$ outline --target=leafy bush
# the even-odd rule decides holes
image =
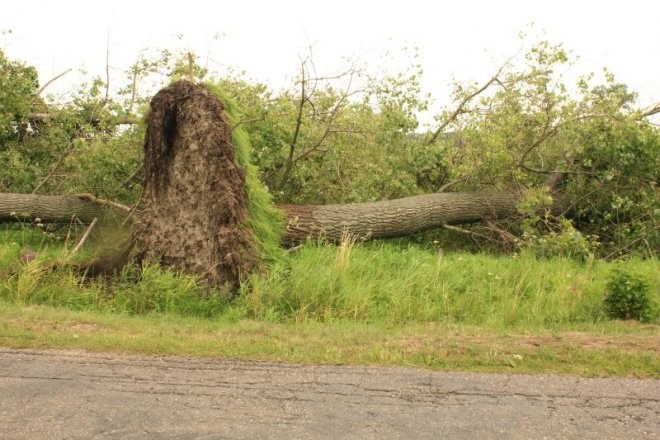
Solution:
[[[633,319],[644,322],[652,321],[654,313],[653,306],[649,296],[649,283],[641,276],[625,271],[619,269],[614,272],[607,285],[606,295],[604,301],[607,313],[611,317],[617,319]]]
[[[660,248],[660,232],[656,226],[660,216],[660,199],[657,184],[658,170],[660,166],[660,133],[653,125],[629,119],[595,125],[585,138],[579,164],[582,175],[575,175],[565,190],[576,201],[575,216],[579,229],[588,234],[596,234],[600,237],[603,255],[618,256],[634,252],[647,255]]]
[[[556,257],[567,257],[575,261],[585,262],[594,256],[591,251],[594,245],[578,231],[570,227],[557,232],[551,232],[541,236],[532,235],[534,236],[523,235],[524,242],[526,248],[531,250],[537,257],[549,258]]]
[[[530,252],[537,257],[545,258],[566,257],[579,262],[585,262],[593,257],[598,247],[597,236],[584,234],[577,230],[570,221],[564,218],[559,218],[549,215],[549,210],[554,200],[545,188],[527,190],[518,205],[518,212],[524,216],[520,224],[522,236],[516,243],[521,250]]]

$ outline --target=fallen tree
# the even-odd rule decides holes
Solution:
[[[437,193],[376,202],[326,205],[276,205],[285,214],[285,231],[282,237],[282,244],[289,247],[311,238],[322,237],[333,242],[339,241],[343,233],[347,232],[360,239],[374,239],[399,237],[448,225],[457,225],[506,218],[517,214],[517,204],[522,196],[521,192],[492,192]],[[85,223],[89,223],[95,218],[103,218],[109,211],[120,212],[105,202],[92,200],[88,195],[77,195],[59,196],[28,194],[0,193],[0,222],[40,220],[45,223],[67,223],[74,217]],[[555,197],[555,202],[551,210],[553,215],[560,215],[566,206],[563,199]]]
[[[254,269],[260,257],[260,237],[251,230],[250,221],[256,214],[255,200],[269,202],[260,183],[250,176],[249,162],[244,151],[235,151],[235,145],[240,142],[227,119],[224,104],[211,89],[180,80],[156,94],[151,103],[144,150],[144,192],[139,212],[134,219],[131,246],[136,245],[133,255],[140,260],[154,260],[168,267],[200,275],[210,283],[237,286],[242,275]],[[328,205],[277,205],[284,215],[283,232],[279,239],[281,244],[290,246],[310,238],[322,237],[330,241],[339,241],[344,233],[358,239],[371,239],[396,237],[447,225],[464,224],[515,216],[522,194],[517,192],[466,192],[430,194],[378,202]],[[73,217],[86,223],[112,215],[130,216],[128,208],[87,195],[57,196],[5,193],[0,195],[0,221],[70,222]],[[560,214],[564,209],[562,199],[555,196],[552,214]],[[116,259],[121,265],[126,260]]]

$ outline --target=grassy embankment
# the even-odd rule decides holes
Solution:
[[[206,300],[203,285],[191,277],[175,275],[155,267],[129,268],[113,282],[82,279],[61,266],[69,257],[65,246],[30,230],[6,229],[0,232],[0,346],[43,347],[287,361],[344,364],[410,365],[440,369],[660,377],[660,328],[657,316],[648,324],[607,320],[602,301],[607,281],[615,267],[622,267],[647,280],[656,306],[660,298],[660,266],[657,260],[636,260],[614,263],[598,262],[579,263],[566,259],[537,259],[530,255],[500,256],[447,252],[439,256],[430,248],[393,242],[338,246],[308,245],[276,262],[268,272],[253,276],[238,299],[230,300],[214,291]],[[38,251],[37,260],[25,265],[18,261],[25,242]],[[61,263],[59,270],[51,271],[53,261]]]

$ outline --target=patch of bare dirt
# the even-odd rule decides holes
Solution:
[[[97,324],[91,323],[79,323],[73,325],[69,327],[71,330],[82,332],[94,332],[99,330],[99,326]]]
[[[90,333],[99,331],[102,329],[96,323],[75,323],[75,324],[63,322],[48,322],[36,320],[14,319],[10,319],[11,326],[25,328],[37,331],[41,331],[45,332],[53,330],[62,331],[75,331],[83,333]]]
[[[568,332],[553,336],[540,336],[518,335],[505,336],[489,335],[473,335],[467,336],[453,335],[445,337],[435,336],[409,336],[402,338],[401,342],[409,351],[418,351],[429,346],[438,347],[464,347],[477,346],[492,347],[505,351],[507,347],[513,349],[533,349],[543,347],[575,346],[587,350],[613,349],[628,352],[647,352],[660,353],[660,336],[652,335],[617,335],[601,336],[578,332]]]

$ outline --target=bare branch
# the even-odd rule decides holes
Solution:
[[[72,71],[73,69],[69,68],[49,80],[38,90],[37,94],[41,94],[46,88],[54,82]]]
[[[623,251],[634,244],[641,240],[645,240],[648,235],[656,230],[660,228],[658,225],[653,228],[647,233],[639,236],[629,241],[625,244],[612,252],[603,258],[603,260],[609,260],[615,257]]]
[[[544,131],[539,138],[530,145],[523,153],[521,157],[518,162],[518,166],[525,169],[530,170],[525,166],[524,162],[529,154],[536,148],[542,144],[546,140],[558,131],[558,127],[557,126],[550,128],[549,125],[549,119],[548,119],[544,128]]]
[[[142,202],[145,194],[145,189],[143,185],[143,187],[140,196],[130,209],[129,213],[126,216],[123,220],[120,226],[120,228],[122,228],[130,221],[132,217],[135,213]]]
[[[192,52],[188,52],[187,56],[188,58],[188,80],[193,83],[196,83],[194,75],[194,67],[195,63],[194,60],[194,56]]]
[[[306,64],[307,60],[301,60],[301,94],[294,132],[291,142],[289,146],[289,151],[287,159],[286,166],[278,185],[277,185],[276,190],[281,190],[288,180],[293,166],[294,155],[302,123],[303,114],[305,103],[307,102],[308,98],[306,94],[306,80],[305,76],[306,72]]]
[[[451,231],[456,232],[474,237],[485,239],[490,241],[493,239],[492,238],[482,234],[466,229],[446,224],[445,224],[441,226],[443,227],[443,228]]]
[[[82,200],[85,200],[99,204],[113,207],[130,213],[132,209],[127,206],[120,203],[108,200],[98,198],[91,194],[87,193],[77,194],[76,197]]]
[[[544,186],[552,190],[565,178],[567,174],[564,172],[560,170],[555,170],[548,176],[544,182]]]
[[[646,108],[642,113],[642,118],[651,116],[660,113],[660,102],[658,102]]]
[[[137,96],[137,92],[139,73],[139,64],[144,52],[144,49],[141,49],[138,53],[137,59],[133,69],[132,84],[131,97],[127,112],[130,114],[134,105]]]
[[[33,189],[32,194],[36,194],[39,189],[53,177],[66,158],[70,155],[73,150],[73,143],[69,142],[67,149],[53,167],[51,171],[41,180],[37,186]]]
[[[137,179],[137,177],[139,174],[143,169],[144,164],[142,163],[133,173],[122,182],[122,187],[127,188],[133,181]]]
[[[105,96],[102,105],[103,108],[107,103],[109,99],[110,77],[109,55],[110,51],[109,47],[110,39],[110,30],[107,34],[106,45],[106,79]]]
[[[604,172],[600,173],[593,172],[587,171],[571,170],[549,169],[542,169],[530,167],[524,164],[518,165],[523,169],[529,172],[537,174],[549,174],[547,175],[562,174],[567,175],[571,174],[576,175],[591,175],[591,176],[604,174]]]
[[[464,97],[463,99],[452,113],[435,131],[428,143],[430,145],[434,144],[438,137],[448,125],[452,122],[464,111],[464,107],[474,98],[482,93],[492,85],[495,84],[501,85],[502,84],[498,78],[503,70],[508,64],[508,61],[499,69],[497,73],[480,88],[474,92]]]
[[[352,95],[350,90],[353,80],[354,71],[349,71],[349,80],[347,85],[339,100],[336,103],[329,115],[329,119],[326,123],[325,130],[317,142],[297,157],[293,162],[296,163],[313,152],[318,150],[322,145],[324,141],[328,138],[330,134],[341,132],[338,130],[332,130],[331,128],[337,117],[340,109],[348,97]]]
[[[504,242],[513,243],[516,241],[516,236],[511,233],[499,227],[492,221],[487,221],[486,223],[488,227],[486,228],[498,234]]]
[[[88,227],[78,243],[71,252],[71,255],[75,254],[81,248],[99,219],[95,218],[94,218]]]

